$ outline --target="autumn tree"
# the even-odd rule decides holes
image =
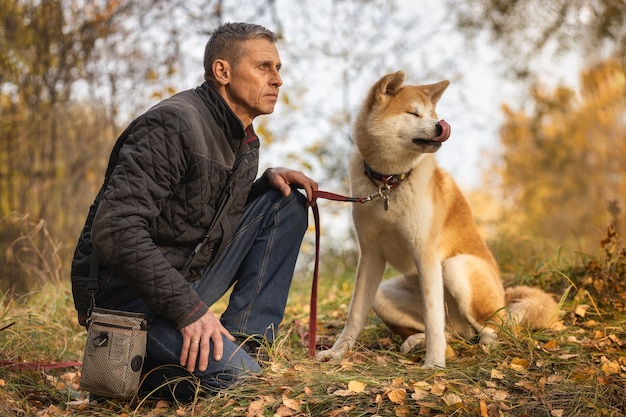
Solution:
[[[524,234],[528,232],[574,249],[593,252],[610,223],[623,230],[626,225],[626,105],[624,98],[626,75],[623,64],[618,60],[610,60],[586,70],[581,76],[581,87],[579,93],[568,87],[558,87],[551,91],[537,84],[530,93],[535,106],[529,111],[515,111],[510,106],[504,105],[505,121],[501,130],[502,157],[500,170],[503,193],[508,204],[507,221],[513,232]]]
[[[456,18],[458,28],[469,36],[468,43],[470,47],[476,36],[487,34],[493,44],[503,54],[502,66],[509,74],[522,79],[533,79],[547,70],[545,62],[559,62],[561,58],[574,52],[577,56],[597,58],[607,54],[614,55],[626,63],[626,3],[622,0],[522,0],[518,1],[496,0],[481,0],[469,2],[458,0],[448,0],[449,7]]]

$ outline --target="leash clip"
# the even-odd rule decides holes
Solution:
[[[378,190],[377,195],[378,197],[382,197],[384,201],[383,203],[384,209],[386,212],[388,210],[389,206],[389,196],[391,188],[391,186],[386,182],[382,184],[381,184]]]

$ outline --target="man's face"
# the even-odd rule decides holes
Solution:
[[[234,112],[246,127],[251,124],[253,119],[259,115],[272,113],[278,98],[279,89],[282,84],[282,80],[279,74],[281,63],[275,44],[268,39],[252,39],[244,42],[244,51],[237,65],[230,67],[231,72],[229,81],[224,90],[226,100]]]

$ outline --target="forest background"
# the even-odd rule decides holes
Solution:
[[[621,416],[626,414],[626,371],[624,314],[626,302],[626,137],[626,3],[622,0],[472,0],[347,0],[293,1],[285,0],[0,0],[0,395],[0,415],[120,415],[208,415],[432,415],[436,410],[447,415],[592,415]],[[257,119],[255,126],[262,139],[262,166],[283,165],[305,171],[327,191],[348,193],[346,161],[352,147],[351,124],[368,86],[385,74],[404,68],[409,84],[452,80],[437,109],[452,126],[452,137],[436,155],[440,163],[456,179],[470,201],[481,230],[500,264],[505,282],[540,285],[561,300],[562,317],[553,328],[534,333],[505,327],[497,344],[490,348],[460,340],[448,344],[456,355],[445,372],[422,370],[419,351],[400,356],[397,339],[371,314],[357,350],[337,367],[308,360],[303,345],[315,235],[308,232],[278,342],[269,349],[271,363],[259,383],[190,404],[134,403],[131,408],[111,402],[94,411],[78,388],[85,331],[76,321],[69,288],[69,269],[74,246],[88,209],[99,188],[111,148],[118,135],[134,117],[163,98],[201,83],[203,46],[212,30],[225,21],[247,21],[261,24],[278,32],[284,84],[275,114]],[[318,343],[333,341],[345,321],[357,256],[348,205],[320,200],[322,223],[322,253]],[[41,369],[42,365],[67,361],[62,369]]]
[[[279,48],[284,63],[282,97],[276,113],[256,122],[263,142],[262,167],[279,164],[301,169],[317,179],[323,189],[347,193],[345,161],[351,149],[350,123],[368,86],[385,73],[404,68],[411,83],[451,79],[452,85],[439,106],[439,113],[453,125],[453,137],[437,156],[467,192],[484,235],[499,249],[501,263],[565,247],[568,254],[593,254],[609,223],[624,228],[626,200],[625,79],[624,65],[626,33],[624,2],[606,0],[592,1],[518,2],[482,1],[471,7],[464,2],[451,0],[435,5],[424,2],[378,1],[286,2],[267,0],[250,5],[242,1],[29,1],[0,1],[0,240],[1,288],[22,293],[40,284],[39,268],[50,254],[58,257],[57,278],[67,277],[72,250],[88,209],[100,185],[109,150],[118,134],[134,116],[163,97],[201,83],[203,46],[211,31],[224,21],[240,20],[261,23],[280,34]],[[325,265],[353,264],[356,250],[346,206],[322,203]],[[25,234],[41,242],[41,253],[34,252],[20,239]],[[312,245],[305,245],[303,252],[310,255]]]
[[[284,65],[284,85],[275,114],[256,121],[263,143],[262,168],[278,164],[300,169],[317,179],[323,189],[348,193],[346,160],[351,148],[351,122],[368,87],[383,74],[404,68],[409,83],[423,83],[449,79],[453,82],[438,107],[439,114],[453,125],[453,137],[437,155],[442,165],[458,180],[471,202],[479,224],[504,266],[543,252],[563,249],[574,257],[596,252],[609,223],[619,231],[626,226],[625,49],[626,42],[625,3],[617,0],[500,1],[496,0],[427,2],[374,0],[302,2],[267,0],[252,3],[235,0],[170,0],[136,1],[0,0],[0,243],[1,289],[21,293],[38,286],[52,256],[61,261],[53,268],[55,278],[66,281],[73,248],[88,209],[100,185],[110,149],[120,131],[139,113],[166,96],[201,83],[203,46],[211,31],[222,22],[238,20],[263,24],[280,34],[278,45]],[[347,206],[322,202],[324,264],[333,269],[355,264],[356,248]],[[313,245],[304,244],[302,265],[309,267]],[[38,251],[30,250],[23,237],[40,242]]]
[[[280,34],[278,45],[284,64],[281,101],[275,114],[255,123],[263,141],[262,166],[285,165],[308,172],[326,190],[348,193],[346,162],[351,146],[351,123],[366,89],[383,74],[404,68],[408,82],[421,83],[450,79],[452,83],[438,107],[439,114],[453,125],[453,138],[438,154],[439,161],[458,181],[470,199],[482,231],[506,263],[506,254],[515,252],[517,258],[565,248],[574,255],[595,253],[609,223],[622,231],[626,223],[625,56],[626,26],[622,24],[626,8],[622,0],[500,1],[496,0],[427,2],[368,0],[301,2],[266,0],[253,3],[234,0],[73,1],[65,0],[0,0],[0,267],[0,288],[24,293],[40,284],[44,251],[53,251],[63,261],[53,271],[58,280],[65,280],[74,245],[89,207],[100,185],[109,150],[118,134],[132,118],[160,99],[201,83],[203,46],[211,31],[222,22],[237,20],[260,23]],[[322,202],[325,263],[354,263],[356,249],[347,206]],[[41,241],[41,253],[30,251],[21,236]],[[303,248],[305,266],[312,250],[310,243]]]

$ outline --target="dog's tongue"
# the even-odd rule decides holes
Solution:
[[[449,137],[451,132],[451,128],[449,124],[444,120],[443,119],[438,122],[437,126],[437,130],[439,133],[439,135],[431,140],[437,142],[442,142],[446,141]]]

